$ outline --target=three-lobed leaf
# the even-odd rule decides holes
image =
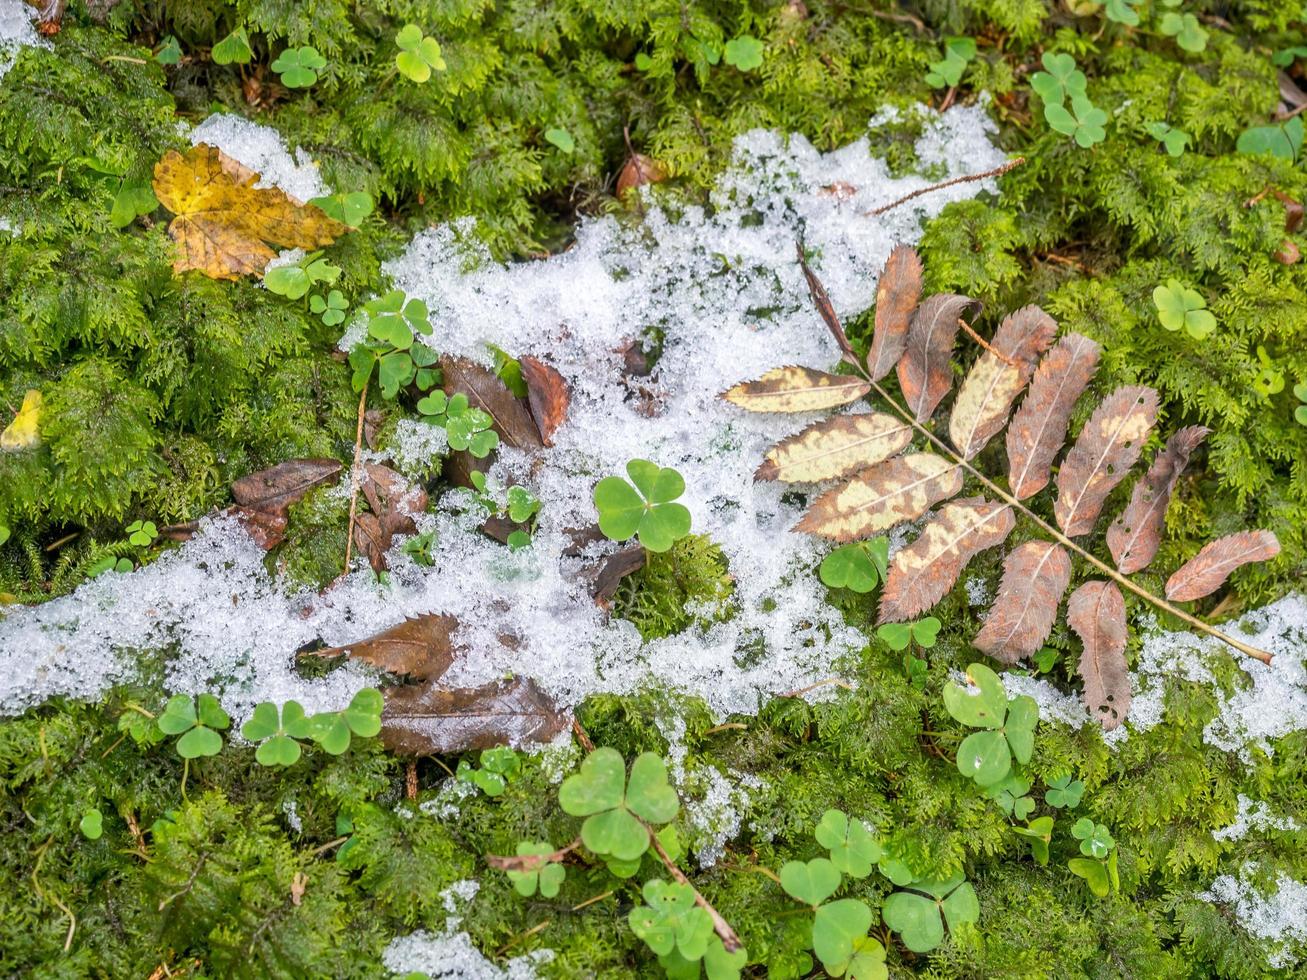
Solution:
[[[685,492],[684,480],[675,469],[661,467],[647,460],[635,459],[627,463],[630,482],[619,477],[608,477],[597,484],[593,497],[599,516],[599,528],[609,539],[621,541],[635,536],[648,551],[665,552],[678,540],[691,532],[691,514],[685,506],[674,502]]]

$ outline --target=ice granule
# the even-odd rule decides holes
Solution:
[[[37,46],[51,48],[50,42],[41,36],[36,29],[35,23],[39,15],[38,10],[23,0],[0,0],[0,81],[15,64],[21,48]]]
[[[979,606],[988,606],[992,595],[989,584],[982,576],[973,576],[964,581],[969,605],[974,607]]]
[[[1291,817],[1278,817],[1272,814],[1267,803],[1263,801],[1255,801],[1240,792],[1237,798],[1238,812],[1232,824],[1213,832],[1212,837],[1219,841],[1235,841],[1243,839],[1250,830],[1271,830],[1292,831],[1300,829],[1300,825]]]
[[[502,969],[490,961],[478,950],[466,932],[448,930],[438,935],[424,930],[393,939],[382,953],[382,964],[393,974],[401,976],[414,972],[422,973],[436,980],[534,980],[538,976],[536,968],[550,962],[554,956],[553,950],[538,950],[510,959]]]
[[[1199,893],[1197,897],[1204,901],[1229,907],[1247,933],[1267,943],[1267,962],[1275,969],[1284,969],[1299,961],[1307,950],[1307,886],[1282,872],[1277,875],[1274,894],[1261,894],[1250,880],[1258,868],[1250,862],[1242,868],[1238,877],[1226,874],[1215,879],[1208,891]]]
[[[418,810],[426,815],[434,817],[439,820],[446,820],[456,815],[460,811],[459,803],[478,792],[474,784],[451,778],[442,783],[435,796],[419,804]]]
[[[1046,680],[1013,672],[1003,672],[1000,676],[1008,697],[1013,698],[1023,695],[1031,697],[1038,704],[1040,720],[1047,722],[1059,722],[1077,729],[1091,720],[1077,695],[1064,693]]]
[[[455,918],[451,921],[447,920],[446,927],[450,929],[455,928],[461,921],[461,915],[475,898],[480,889],[480,882],[474,879],[462,879],[453,883],[440,892],[440,897],[445,911]]]
[[[297,802],[292,799],[288,799],[282,802],[282,811],[287,824],[295,833],[302,833],[302,822],[297,810]]]
[[[203,142],[216,147],[261,176],[255,187],[276,187],[301,202],[331,193],[320,174],[316,163],[299,147],[291,154],[278,130],[252,122],[237,115],[218,113],[207,117],[188,134],[193,146]]]
[[[432,466],[432,461],[441,458],[447,451],[448,443],[446,430],[441,426],[422,420],[404,418],[397,422],[386,453],[399,472],[413,479],[425,477]]]

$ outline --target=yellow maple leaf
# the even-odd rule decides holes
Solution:
[[[22,405],[15,418],[0,434],[0,450],[13,451],[33,447],[40,442],[39,423],[42,406],[42,396],[40,391],[35,389],[26,391]]]
[[[153,190],[161,203],[175,215],[167,230],[180,249],[173,268],[177,274],[194,269],[215,279],[235,279],[244,274],[260,274],[275,252],[268,243],[287,248],[319,249],[349,230],[314,206],[303,204],[276,188],[254,188],[260,176],[208,144],[198,144],[185,154],[169,150],[154,168]]]

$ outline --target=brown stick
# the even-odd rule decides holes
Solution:
[[[742,942],[731,926],[701,894],[668,855],[652,828],[648,828],[652,845],[673,878],[679,883],[690,888],[694,895],[696,904],[706,911],[713,922],[714,930],[722,942],[726,952],[731,953],[741,948]]]
[[[878,216],[920,196],[955,185],[1000,176],[1026,163],[1026,159],[1022,157],[1017,157],[1000,166],[984,172],[955,178],[919,189],[883,206],[864,212],[867,216]]]
[[[583,727],[578,720],[574,717],[571,723],[571,728],[578,741],[587,753],[593,752],[595,748],[594,744]]]
[[[958,321],[959,326],[980,346],[985,350],[989,352],[1002,361],[1012,366],[1017,366],[1016,360],[1001,353],[975,331],[973,327],[959,316]]]
[[[558,850],[549,854],[539,855],[485,855],[485,861],[489,866],[503,871],[519,871],[524,872],[537,870],[545,865],[558,862],[581,845],[582,840],[578,837],[569,844]]]
[[[365,381],[360,395],[356,436],[350,480],[351,484],[350,505],[347,532],[347,542],[344,566],[344,571],[348,572],[352,554],[353,530],[356,522],[357,510],[357,498],[359,487],[358,473],[360,464],[364,427],[368,381]]]

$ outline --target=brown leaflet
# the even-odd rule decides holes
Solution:
[[[991,342],[992,349],[983,351],[964,381],[955,399],[950,420],[950,438],[966,460],[973,458],[1006,424],[1013,402],[1029,381],[1040,358],[1053,341],[1057,327],[1054,319],[1037,306],[1030,305],[1011,313],[1002,321]]]
[[[1121,593],[1114,583],[1103,581],[1087,581],[1071,594],[1067,606],[1067,622],[1084,643],[1078,669],[1084,684],[1083,699],[1088,712],[1106,730],[1115,729],[1126,719],[1131,703],[1131,681],[1124,656],[1127,634],[1125,606]]]
[[[240,478],[232,484],[232,496],[241,507],[285,516],[288,506],[301,500],[311,489],[337,480],[343,468],[339,461],[333,459],[310,458],[288,460],[272,467]]]
[[[557,370],[532,356],[525,356],[519,359],[523,379],[528,387],[528,401],[530,412],[538,428],[541,440],[547,448],[553,445],[552,436],[566,420],[571,396],[567,382]]]
[[[928,453],[915,453],[891,459],[865,470],[844,484],[824,493],[813,502],[794,530],[818,535],[841,543],[861,539],[920,516],[934,504],[960,493],[964,477],[959,466],[940,456]]]
[[[779,480],[785,482],[815,482],[842,477],[856,470],[885,460],[909,444],[913,433],[912,427],[885,413],[836,416],[816,422],[768,450],[754,476],[756,480]]]
[[[951,354],[960,319],[967,313],[974,315],[980,310],[980,303],[968,297],[954,294],[939,294],[928,297],[915,311],[908,332],[906,350],[897,363],[898,377],[905,400],[918,422],[926,422],[952,386]]]
[[[387,569],[386,555],[396,535],[416,533],[417,529],[413,516],[425,510],[428,500],[426,492],[420,485],[412,484],[394,470],[379,464],[367,463],[364,468],[361,489],[371,512],[359,514],[355,522],[354,537],[355,544],[376,572]]]
[[[1071,333],[1063,337],[1043,359],[1035,374],[1026,398],[1013,417],[1007,431],[1006,445],[1010,466],[1010,484],[1014,497],[1024,499],[1036,493],[1049,482],[1052,462],[1063,445],[1074,404],[1086,388],[1096,369],[1101,350],[1098,344],[1082,335]]]
[[[548,741],[570,725],[570,716],[541,691],[531,679],[520,677],[475,688],[439,689],[433,680],[417,686],[392,687],[382,691],[386,701],[382,716],[381,739],[386,748],[399,755],[416,756],[452,753],[498,746],[532,744]]]
[[[1066,550],[1054,542],[1031,541],[1018,546],[1006,558],[999,591],[984,627],[972,642],[974,646],[995,659],[1012,664],[1037,652],[1049,635],[1056,618],[1059,602],[1069,583],[1072,564]]]
[[[1110,491],[1122,481],[1141,453],[1143,445],[1157,418],[1158,396],[1154,389],[1143,386],[1128,386],[1116,390],[1100,404],[1084,427],[1064,460],[1057,477],[1058,496],[1054,506],[1054,515],[1059,525],[1068,536],[1083,535],[1091,530]]]
[[[867,368],[872,379],[878,381],[890,372],[901,357],[906,347],[910,321],[919,301],[922,287],[922,264],[914,248],[900,244],[893,249],[881,273],[877,288],[873,340],[867,359]]]
[[[828,294],[823,285],[807,263],[804,254],[802,244],[796,244],[798,260],[808,288],[810,297],[841,350],[844,360],[855,368],[860,368],[860,361],[850,345],[845,331],[834,309]]]
[[[1165,591],[1167,599],[1173,601],[1191,601],[1208,595],[1220,588],[1234,570],[1245,564],[1271,560],[1280,553],[1280,545],[1276,536],[1266,529],[1233,533],[1209,543],[1201,549],[1197,555],[1174,573],[1167,582]]]
[[[390,673],[407,675],[418,680],[428,680],[442,676],[452,664],[456,652],[450,636],[459,624],[453,616],[438,614],[427,614],[402,622],[396,626],[359,641],[334,647],[302,652],[299,657],[333,658],[346,655]]]
[[[663,181],[668,177],[666,168],[658,161],[639,153],[632,153],[619,174],[615,188],[615,195],[620,199],[629,191],[642,186]]]
[[[966,564],[979,552],[1002,543],[1014,527],[1015,519],[1011,507],[987,501],[981,496],[944,504],[914,542],[896,553],[891,563],[879,607],[880,623],[909,620],[936,604],[952,587]]]
[[[1189,426],[1175,432],[1155,458],[1146,475],[1135,483],[1130,502],[1106,532],[1106,543],[1121,574],[1131,574],[1147,567],[1156,554],[1160,544],[1160,533],[1174,487],[1194,451],[1211,430],[1202,426]]]
[[[284,541],[288,527],[288,514],[284,511],[278,512],[266,511],[244,507],[230,507],[225,512],[238,518],[253,541],[264,550],[270,550]]]
[[[501,444],[529,451],[543,446],[539,431],[525,403],[516,397],[492,371],[468,359],[442,356],[439,363],[444,379],[443,389],[448,396],[461,392],[468,397],[470,405],[489,413]],[[453,484],[471,488],[470,472],[488,470],[492,458],[478,459],[465,450],[451,452],[445,459],[444,474]]]
[[[597,605],[606,610],[624,578],[642,569],[646,563],[646,551],[639,544],[623,548],[600,560],[600,565],[587,577],[592,577],[591,591]]]
[[[798,366],[786,366],[769,371],[756,380],[739,383],[723,393],[720,397],[746,410],[758,412],[798,412],[829,409],[850,403],[866,395],[870,390],[869,383],[853,377],[836,375]]]

